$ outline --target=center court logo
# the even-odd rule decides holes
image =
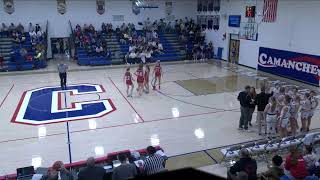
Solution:
[[[11,122],[16,123],[35,125],[54,123],[69,121],[88,119],[97,118],[104,116],[116,110],[116,109],[111,100],[112,99],[100,99],[100,94],[105,93],[105,90],[102,85],[86,84],[81,84],[77,85],[72,85],[68,86],[67,90],[61,90],[60,87],[44,87],[26,91],[23,94],[12,118]],[[97,98],[91,100],[70,102],[70,107],[67,106],[67,95],[75,99],[83,95],[88,95],[91,94],[96,94]]]

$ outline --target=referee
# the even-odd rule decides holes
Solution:
[[[61,88],[62,90],[66,90],[67,75],[68,65],[61,63],[59,64],[58,65],[58,69],[60,80]]]
[[[166,170],[165,167],[165,158],[160,155],[156,153],[156,149],[152,146],[148,146],[150,147],[147,147],[147,151],[149,156],[144,162],[144,173],[147,175],[152,175],[157,173],[162,172]]]

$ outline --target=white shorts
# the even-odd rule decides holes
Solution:
[[[310,111],[308,115],[308,117],[313,117],[315,110],[314,109]]]
[[[285,118],[283,119],[282,120],[280,126],[283,128],[288,128],[289,124],[289,118]]]
[[[266,118],[266,122],[269,123],[277,123],[277,115],[271,115],[267,114]]]
[[[303,119],[307,119],[310,115],[310,111],[301,111],[301,118]]]

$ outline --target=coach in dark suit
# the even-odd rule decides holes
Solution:
[[[106,173],[105,169],[102,167],[96,166],[95,163],[95,159],[92,157],[91,157],[87,159],[87,167],[86,167],[81,170],[80,171],[78,175],[78,180],[103,180]]]

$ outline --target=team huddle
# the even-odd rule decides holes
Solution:
[[[148,94],[149,93],[150,73],[150,67],[148,64],[142,65],[144,64],[139,64],[138,68],[134,74],[136,76],[137,86],[138,84],[137,91],[139,96],[141,96],[143,92],[147,93]],[[160,89],[162,73],[162,69],[160,63],[160,61],[157,61],[152,73],[154,77],[154,78],[151,83],[154,91],[155,89],[156,91],[156,86],[158,86],[159,91]],[[130,67],[129,66],[126,70],[124,77],[124,80],[126,84],[127,88],[127,97],[132,97],[132,95],[134,87],[133,81],[135,81],[130,71]]]

